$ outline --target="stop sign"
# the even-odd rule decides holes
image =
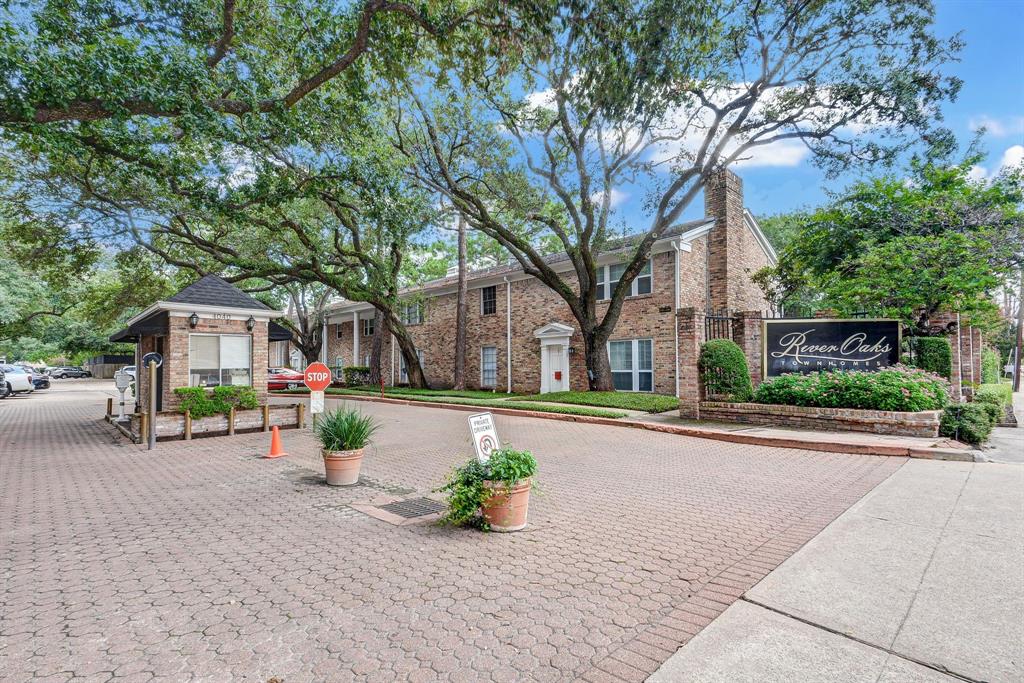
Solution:
[[[330,385],[332,380],[331,368],[320,362],[311,363],[305,370],[304,375],[304,384],[312,391],[322,391]]]

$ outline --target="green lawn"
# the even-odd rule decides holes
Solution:
[[[678,399],[673,396],[654,394],[625,392],[569,391],[567,392],[555,392],[522,397],[518,401],[535,402],[550,402],[644,411],[650,413],[656,413],[668,411],[678,408]]]
[[[509,401],[491,398],[491,392],[453,392],[442,390],[414,390],[396,391],[391,388],[385,388],[385,397],[413,401],[476,406],[483,408],[502,408],[520,410],[616,419],[625,417],[626,413],[610,410],[580,406],[568,406],[548,405],[541,403],[529,403],[521,401]],[[372,391],[365,389],[328,388],[325,393],[334,395],[367,396],[379,396],[379,389]],[[308,390],[303,387],[291,390],[275,391],[279,394],[308,394]],[[462,397],[458,394],[472,394],[489,398]]]
[[[463,390],[421,389],[406,387],[385,387],[386,393],[407,396],[441,396],[483,399],[493,399],[510,398],[520,396],[520,394],[513,394],[481,390]],[[379,387],[367,386],[350,387],[351,391],[360,391],[368,393],[375,393],[379,395],[380,391]]]

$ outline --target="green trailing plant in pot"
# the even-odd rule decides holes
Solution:
[[[317,437],[321,444],[327,483],[333,486],[351,485],[357,483],[364,450],[379,427],[378,423],[371,417],[350,409],[340,409],[322,414],[317,421],[314,430]]]
[[[527,524],[529,497],[537,467],[536,459],[530,451],[516,450],[506,446],[493,452],[485,465],[475,457],[451,473],[446,484],[436,490],[447,493],[448,512],[441,523],[505,532],[522,530]]]

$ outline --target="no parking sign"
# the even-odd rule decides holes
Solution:
[[[489,460],[491,453],[499,447],[499,440],[491,413],[472,414],[468,418],[472,437],[477,456],[481,462],[486,464]]]

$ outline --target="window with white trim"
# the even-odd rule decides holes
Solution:
[[[252,385],[251,360],[251,337],[246,335],[189,334],[189,386],[214,387],[224,385]]]
[[[653,392],[653,343],[651,339],[613,340],[608,343],[608,352],[614,387],[618,391]]]
[[[336,331],[336,338],[341,340],[342,336],[342,324],[338,324],[334,326]]]
[[[628,264],[609,264],[597,267],[598,282],[597,287],[597,297],[599,301],[609,300]],[[652,262],[649,258],[646,263],[632,283],[630,292],[626,296],[638,296],[652,293]]]
[[[406,325],[419,324],[423,322],[423,301],[415,301],[413,302],[406,302],[399,305],[399,317],[402,323]]]
[[[492,388],[497,385],[497,348],[493,346],[486,346],[481,348],[481,387]]]
[[[404,355],[399,354],[399,380],[401,384],[409,384],[408,368],[405,361]],[[424,355],[421,349],[416,351],[421,369],[425,367]]]
[[[481,315],[490,315],[496,313],[496,300],[497,302],[496,286],[489,286],[481,289]]]
[[[374,333],[374,318],[367,318],[361,320],[362,326],[362,336],[372,336]]]

